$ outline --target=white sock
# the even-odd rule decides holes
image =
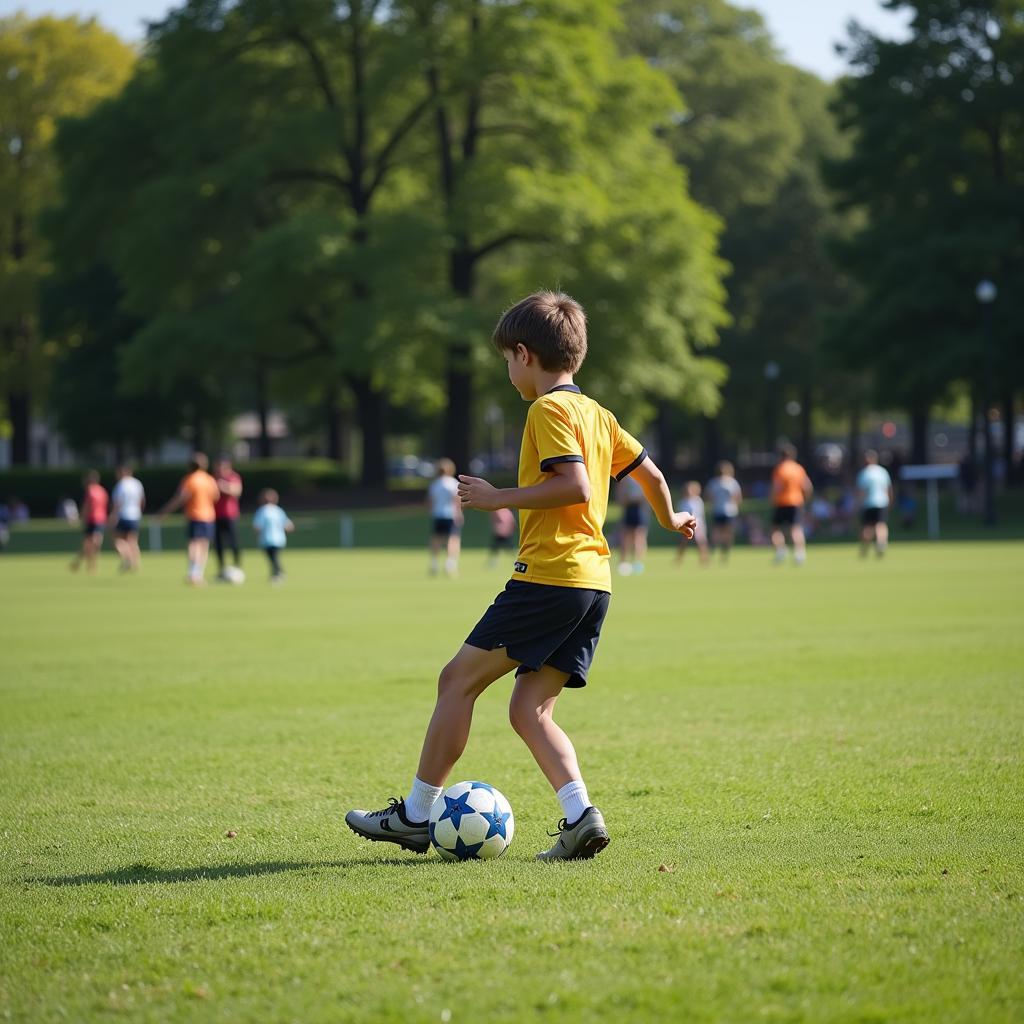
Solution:
[[[443,787],[430,785],[422,781],[418,777],[414,777],[410,793],[405,799],[405,808],[406,816],[410,822],[417,823],[426,821],[429,817],[431,806],[443,791]]]
[[[582,780],[575,780],[568,783],[557,791],[556,795],[561,804],[566,820],[570,825],[576,822],[591,805],[589,800],[586,785]]]

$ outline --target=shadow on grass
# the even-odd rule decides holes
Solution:
[[[205,880],[218,880],[322,869],[337,869],[380,866],[395,867],[412,867],[442,863],[435,858],[411,855],[407,858],[356,859],[310,862],[277,861],[212,865],[183,868],[159,868],[139,863],[102,872],[59,876],[26,877],[23,882],[55,887],[97,885],[126,886],[133,885],[186,883]]]

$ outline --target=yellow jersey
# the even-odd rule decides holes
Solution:
[[[522,440],[518,477],[519,487],[531,487],[548,479],[552,466],[564,462],[583,462],[590,482],[591,496],[587,503],[542,510],[519,509],[520,547],[512,578],[519,581],[611,592],[610,550],[603,533],[608,504],[611,478],[624,479],[648,457],[643,445],[620,427],[613,414],[583,394],[576,385],[560,385],[531,403]]]

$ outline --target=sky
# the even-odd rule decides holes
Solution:
[[[777,43],[788,60],[831,81],[844,71],[843,61],[834,53],[834,43],[845,38],[845,26],[853,18],[882,35],[898,38],[904,34],[908,16],[883,10],[878,0],[734,0],[738,5],[754,8],[763,14]],[[94,15],[106,26],[128,40],[142,38],[145,20],[157,20],[174,4],[164,0],[0,0],[0,14],[8,14],[20,9],[34,16],[46,13]]]

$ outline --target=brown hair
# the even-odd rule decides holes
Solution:
[[[279,500],[279,494],[274,488],[264,488],[259,495],[260,501],[264,504],[278,504]]]
[[[443,457],[437,461],[437,476],[454,476],[456,468],[454,461],[447,457]]]
[[[209,465],[208,457],[204,453],[196,451],[192,454],[190,462],[190,468],[193,472],[201,470],[206,471]]]
[[[499,351],[513,350],[517,344],[522,344],[538,357],[541,367],[550,372],[562,370],[571,373],[579,371],[587,352],[586,316],[581,304],[562,292],[541,291],[530,295],[516,303],[501,316],[491,339]]]
[[[735,472],[733,464],[725,459],[717,464],[717,471],[720,476],[734,476]]]

